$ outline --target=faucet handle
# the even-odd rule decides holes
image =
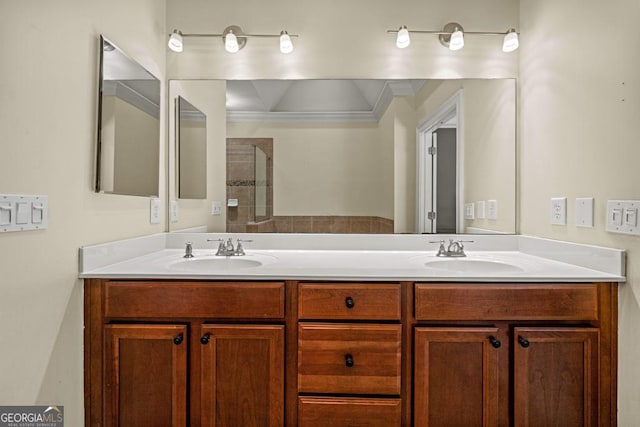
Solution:
[[[185,243],[185,253],[183,257],[184,258],[193,258],[194,256],[192,252],[193,250],[192,246],[192,242],[188,241],[186,242]]]
[[[253,242],[253,240],[245,239],[239,239],[238,237],[237,241],[236,250],[235,248],[234,254],[237,256],[242,256],[246,255],[246,254],[242,245],[242,242]]]
[[[437,241],[429,241],[429,243],[438,243],[439,245],[438,251],[436,255],[437,256],[442,256],[446,255],[445,242],[445,240],[441,240]]]

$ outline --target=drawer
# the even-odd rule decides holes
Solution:
[[[105,283],[105,318],[194,318],[237,319],[241,318],[260,319],[283,319],[285,311],[284,295],[285,295],[284,283],[279,282],[138,282],[113,281]]]
[[[304,393],[373,394],[400,395],[401,353],[401,325],[359,324],[330,324],[300,323],[298,333],[298,391]]]
[[[330,284],[304,283],[299,285],[298,292],[298,315],[300,319],[327,320],[400,320],[401,316],[400,284]]]
[[[374,427],[392,427],[401,425],[401,399],[363,398],[334,398],[312,397],[300,397],[298,401],[298,427],[305,427],[346,427],[361,426]]]
[[[580,320],[585,321],[598,319],[598,294],[597,284],[471,284],[429,283],[431,284],[415,284],[415,316],[417,320]]]

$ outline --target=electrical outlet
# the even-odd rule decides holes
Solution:
[[[176,200],[171,200],[170,205],[170,222],[174,223],[179,221],[179,210],[178,201]]]
[[[150,223],[153,224],[159,224],[160,222],[161,206],[160,199],[158,198],[151,198],[150,201]]]
[[[476,202],[476,218],[479,219],[485,219],[485,201],[480,201]]]
[[[550,208],[550,218],[551,224],[556,225],[566,225],[566,197],[559,198],[552,198]]]
[[[464,218],[468,220],[472,220],[475,218],[474,211],[474,203],[466,203],[464,206]]]

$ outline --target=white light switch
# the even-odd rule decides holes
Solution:
[[[22,195],[0,194],[0,232],[11,232],[35,230],[39,230],[48,228],[48,197],[43,195]]]
[[[638,212],[640,209],[640,201],[624,200],[607,200],[607,216],[606,229],[608,232],[628,234],[640,235],[640,228],[638,228]]]
[[[468,220],[472,220],[475,218],[474,211],[474,203],[466,203],[464,206],[464,219]]]
[[[0,203],[0,226],[9,225],[11,224],[12,214],[12,204],[10,203]]]
[[[588,227],[592,228],[594,224],[593,214],[594,208],[594,198],[577,198],[575,206],[575,220],[576,226],[581,227]]]
[[[27,202],[18,202],[16,208],[16,224],[27,224],[29,221],[30,214],[29,203]]]

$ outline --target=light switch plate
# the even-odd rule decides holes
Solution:
[[[36,230],[47,229],[49,220],[48,197],[41,195],[24,195],[0,194],[0,232],[10,232]]]
[[[577,227],[582,227],[593,228],[594,224],[594,198],[576,198],[575,205],[575,223]]]
[[[485,219],[485,201],[480,201],[476,202],[476,218],[479,219]]]
[[[567,201],[566,197],[561,197],[557,198],[552,198],[550,205],[550,223],[554,225],[566,225],[566,217],[567,219],[566,210],[566,201]]]
[[[607,200],[607,210],[606,229],[608,232],[625,234],[640,235],[640,227],[638,227],[638,216],[640,213],[640,201],[628,200]]]
[[[475,218],[474,211],[474,203],[466,203],[464,206],[464,219],[468,220],[472,220]]]

